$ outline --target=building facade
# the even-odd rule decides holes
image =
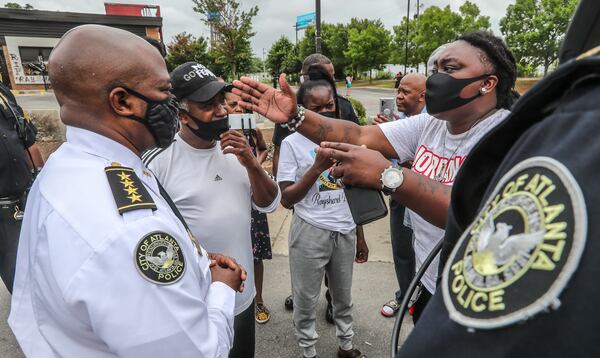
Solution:
[[[50,87],[45,69],[50,53],[63,34],[74,27],[85,24],[96,24],[114,27],[126,30],[141,36],[150,36],[162,42],[162,17],[160,17],[160,9],[156,6],[112,4],[108,2],[105,6],[107,15],[99,14],[13,9],[0,8],[0,81],[17,91],[22,90],[40,90]]]

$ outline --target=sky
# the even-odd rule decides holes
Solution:
[[[252,40],[252,46],[255,56],[263,57],[263,49],[268,52],[270,45],[283,35],[288,37],[293,43],[295,39],[295,31],[294,27],[296,16],[314,11],[315,1],[311,0],[240,0],[241,8],[248,9],[255,5],[259,7],[258,15],[254,19],[253,29],[257,33]],[[407,11],[407,0],[321,0],[322,21],[329,23],[347,23],[353,17],[373,19],[381,19],[385,26],[390,30],[399,23]],[[202,22],[202,15],[196,13],[192,10],[194,5],[191,0],[113,0],[109,2],[160,5],[163,18],[163,34],[168,44],[174,35],[184,31],[197,36],[209,36],[209,30]],[[37,9],[94,13],[104,13],[104,2],[99,0],[10,0],[21,4],[29,3]],[[499,35],[499,21],[504,15],[509,4],[514,3],[514,0],[470,0],[478,5],[483,15],[489,16],[492,24],[492,30]],[[421,0],[422,9],[429,6],[444,6],[449,5],[455,12],[464,1],[452,0]],[[411,0],[411,17],[416,10],[416,0]],[[298,34],[300,39],[303,34],[302,29]]]

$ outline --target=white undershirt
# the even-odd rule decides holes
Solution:
[[[209,252],[219,253],[234,257],[248,272],[244,293],[236,293],[235,315],[237,315],[249,307],[253,300],[255,294],[253,264],[253,256],[250,233],[251,211],[253,207],[262,212],[272,212],[278,207],[279,195],[268,208],[257,208],[252,202],[250,181],[246,170],[233,154],[223,154],[218,142],[210,149],[197,149],[187,144],[178,134],[171,146],[154,157],[148,165],[169,194],[185,219],[190,229],[201,245]]]

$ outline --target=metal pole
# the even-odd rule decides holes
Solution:
[[[407,72],[408,60],[408,49],[409,33],[410,13],[410,0],[406,0],[408,1],[407,8],[407,12],[406,21],[407,19],[406,30],[405,49],[405,67],[404,71],[406,75]]]
[[[416,21],[419,16],[420,10],[420,0],[417,0],[417,8],[415,18]],[[420,66],[420,65],[417,61],[417,67],[416,71],[418,74]],[[426,68],[426,63],[425,66]],[[427,72],[427,69],[426,70]]]
[[[320,0],[316,0],[316,28],[315,41],[316,53],[321,53],[321,11]]]

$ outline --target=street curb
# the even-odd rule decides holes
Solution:
[[[44,95],[48,93],[53,94],[53,90],[11,90],[12,93],[16,96],[35,96]]]

